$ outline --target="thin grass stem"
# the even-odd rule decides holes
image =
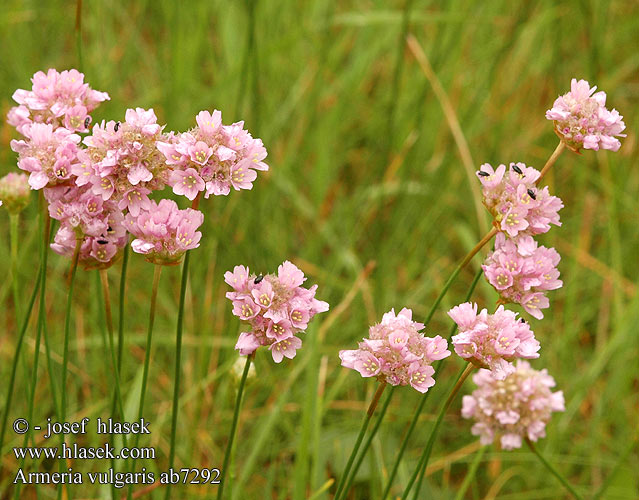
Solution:
[[[548,470],[551,474],[555,476],[570,493],[576,500],[583,500],[581,496],[577,493],[570,483],[564,478],[552,464],[550,464],[536,448],[532,442],[528,438],[524,439],[531,450],[539,459],[542,463]]]
[[[356,456],[358,452],[373,414],[381,396],[387,384],[385,381],[382,381],[378,387],[368,408],[360,429],[359,433],[352,451],[341,477],[337,487],[334,499],[339,500],[344,492],[346,483]]]
[[[238,424],[243,394],[251,362],[255,354],[252,354],[247,357],[245,365],[239,385],[235,404],[233,418],[229,436],[229,440],[225,452],[221,473],[220,483],[218,487],[217,499],[222,500],[226,475],[230,474],[229,465],[231,463],[232,451]]]

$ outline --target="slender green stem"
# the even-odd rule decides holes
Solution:
[[[11,407],[12,397],[16,374],[18,361],[33,307],[40,287],[42,276],[41,268],[37,274],[36,282],[30,298],[25,316],[22,321],[16,346],[8,385],[0,431],[0,457],[2,454],[2,449],[4,442],[5,432],[9,411]]]
[[[357,453],[360,447],[374,411],[381,396],[387,384],[385,381],[382,381],[378,387],[370,404],[367,411],[354,446],[341,477],[337,487],[334,499],[337,500],[341,497]]]
[[[124,342],[124,328],[125,306],[126,278],[128,266],[129,254],[129,246],[126,245],[123,252],[122,271],[121,269],[119,292],[119,306],[118,311],[119,315],[118,320],[118,355],[117,360],[118,372],[122,371],[121,370]]]
[[[558,145],[551,155],[542,169],[539,177],[536,182],[536,184],[539,184],[548,171],[553,166],[557,159],[564,150],[566,146],[562,139]]]
[[[457,377],[456,382],[449,394],[446,401],[442,407],[431,430],[426,446],[418,464],[403,493],[402,500],[407,500],[411,489],[417,479],[417,483],[413,499],[419,498],[419,494],[430,456],[438,430],[445,414],[466,379],[475,368],[471,363],[467,363]]]
[[[184,308],[190,258],[190,252],[186,251],[182,271],[181,285],[176,332],[175,371],[173,398],[171,432],[169,458],[168,463],[169,469],[173,469],[175,453],[175,446],[177,426],[179,406],[179,395],[181,367],[181,359],[183,326]],[[166,500],[170,500],[171,483],[166,486],[166,492],[165,496]]]
[[[381,500],[385,500],[389,494],[394,480],[396,476],[402,459],[413,432],[416,426],[424,406],[431,392],[429,390],[421,399],[401,445],[396,459],[381,497]],[[482,274],[482,270],[480,268],[475,276],[470,288],[466,296],[465,301],[469,300]],[[437,376],[440,372],[443,360],[440,360],[435,366],[435,372],[434,377],[437,381]],[[453,323],[447,339],[448,341],[452,337],[457,329],[457,325]]]
[[[20,298],[18,272],[18,238],[19,214],[12,214],[10,216],[10,241],[11,263],[11,277],[16,325],[17,325],[21,316],[19,308],[20,308]]]
[[[556,468],[547,461],[536,448],[530,440],[528,438],[524,439],[531,450],[539,459],[542,463],[562,484],[571,494],[575,499],[579,500],[583,500],[582,498],[575,490],[565,478],[558,472]]]
[[[217,499],[220,500],[223,498],[225,479],[228,473],[230,475],[229,465],[231,461],[232,452],[234,440],[238,424],[243,394],[251,362],[254,356],[254,354],[248,355],[239,385],[235,405],[232,423],[229,435],[229,440],[225,452],[221,473],[220,483],[218,487]]]
[[[464,479],[456,495],[455,500],[463,500],[466,492],[468,488],[474,479],[479,465],[487,447],[483,445],[476,453],[472,463],[469,470]]]
[[[62,422],[66,420],[67,392],[68,357],[71,323],[71,315],[73,299],[73,293],[78,264],[79,256],[83,238],[77,237],[76,243],[71,263],[68,287],[68,291],[65,315],[63,350],[62,363],[61,388],[61,394],[60,417]],[[58,499],[62,498],[62,493],[63,485],[60,484],[58,490]],[[65,435],[61,434],[61,442],[60,446],[63,446],[65,441]],[[64,471],[64,458],[60,463],[60,470]],[[70,490],[67,486],[67,498],[70,498]]]
[[[396,387],[392,386],[389,391],[385,400],[380,409],[376,422],[363,445],[356,462],[352,468],[350,475],[343,490],[343,498],[347,495],[350,489],[358,471],[374,438],[380,427]]]
[[[153,281],[150,302],[150,309],[144,362],[141,389],[138,410],[138,421],[143,417],[145,397],[151,356],[152,338],[155,317],[157,297],[162,267],[161,265],[155,264],[154,269]],[[133,489],[133,483],[128,488],[127,498],[131,500]],[[137,448],[139,443],[139,434],[136,434],[134,441],[134,447]],[[132,463],[131,469],[134,473],[136,460],[134,459]]]
[[[33,366],[30,387],[27,417],[27,421],[31,422],[33,417],[38,370],[40,345],[44,322],[46,321],[46,275],[48,256],[48,247],[50,238],[51,226],[51,221],[45,207],[43,194],[40,198],[40,223],[42,230],[41,250],[40,289],[38,317],[35,342]],[[18,483],[14,491],[14,497],[16,500],[20,498],[20,483]],[[31,434],[31,428],[25,435],[24,446],[26,446]],[[24,468],[24,457],[21,461],[21,468]]]
[[[104,304],[109,346],[111,361],[111,370],[113,371],[115,390],[115,395],[119,408],[121,417],[123,421],[126,420],[121,392],[119,372],[118,370],[114,342],[114,328],[113,324],[111,303],[110,296],[110,289],[108,279],[108,274],[106,269],[101,269],[99,272],[102,289]],[[124,435],[122,435],[125,447],[126,445],[126,440]]]

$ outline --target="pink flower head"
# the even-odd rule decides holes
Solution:
[[[441,337],[429,338],[420,333],[424,325],[412,320],[412,311],[404,308],[396,315],[394,309],[384,315],[381,323],[371,326],[369,330],[369,337],[359,343],[359,348],[355,350],[342,350],[339,354],[342,366],[356,370],[364,377],[374,376],[393,385],[410,385],[419,392],[424,393],[434,384],[432,362],[449,356],[447,341]]]
[[[555,386],[555,382],[545,369],[540,371],[532,369],[527,361],[518,360],[513,372],[508,374],[503,380],[497,379],[491,371],[482,369],[472,377],[478,388],[470,395],[464,396],[462,402],[462,416],[468,419],[472,418],[475,422],[472,428],[472,434],[480,436],[481,444],[488,445],[498,438],[502,448],[508,450],[521,447],[524,437],[534,441],[545,436],[545,426],[550,420],[552,412],[564,411],[564,399],[562,391],[551,392],[551,388]]]
[[[163,189],[170,177],[170,169],[163,154],[156,148],[157,140],[165,140],[170,136],[161,133],[163,127],[158,124],[154,110],[137,109],[127,109],[124,122],[108,121],[93,126],[92,134],[83,139],[87,149],[79,154],[79,161],[73,173],[77,176],[77,185],[90,184],[94,193],[103,197],[104,200],[114,199],[123,210],[127,209],[136,217],[140,208],[149,209],[148,195],[151,191]]]
[[[543,292],[560,288],[563,284],[559,277],[557,266],[561,257],[555,249],[538,246],[537,242],[530,236],[520,236],[515,239],[506,239],[503,233],[499,233],[496,238],[494,251],[488,255],[485,263],[482,267],[488,281],[496,288],[504,302],[513,302],[521,304],[527,312],[537,319],[544,318],[541,310],[549,306],[548,299]]]
[[[278,269],[278,273],[258,276],[250,274],[247,267],[237,266],[231,271],[225,273],[225,280],[235,291],[225,294],[233,303],[233,314],[250,325],[251,330],[240,335],[236,347],[242,356],[251,354],[260,346],[268,346],[274,361],[278,363],[285,357],[292,359],[303,343],[296,335],[305,331],[310,320],[318,313],[327,311],[329,306],[326,302],[315,299],[316,285],[307,290],[301,286],[305,279],[303,272],[290,262],[286,261]]]
[[[186,251],[198,247],[202,232],[196,231],[203,222],[204,217],[201,211],[188,208],[181,211],[173,200],[163,199],[158,203],[151,200],[149,209],[140,210],[139,215],[135,216],[131,213],[127,214],[125,221],[126,229],[134,235],[136,239],[131,243],[131,247],[136,253],[145,254],[148,261],[158,264],[167,265],[177,265]]]
[[[222,125],[220,111],[215,110],[212,114],[207,111],[201,111],[196,118],[197,126],[190,131],[159,141],[157,147],[164,154],[167,164],[174,166],[174,171],[167,181],[176,194],[183,195],[192,200],[200,192],[204,192],[207,199],[210,195],[228,195],[231,188],[236,190],[251,189],[258,170],[268,170],[268,166],[263,161],[268,155],[260,139],[254,139],[243,127],[243,121],[229,126]]]
[[[455,351],[459,356],[481,367],[492,370],[495,377],[501,379],[514,370],[513,365],[509,363],[516,358],[526,358],[530,359],[539,357],[538,351],[540,346],[528,324],[522,320],[517,320],[517,314],[500,306],[493,314],[489,314],[485,308],[477,315],[477,304],[465,303],[451,309],[448,314],[458,325],[459,333],[452,338]]]
[[[30,197],[30,187],[28,183],[28,177],[24,174],[11,172],[0,179],[0,206],[4,205],[11,214],[16,214],[24,210],[29,203]]]
[[[119,257],[128,240],[126,230],[124,226],[124,216],[115,203],[110,201],[105,202],[99,197],[93,194],[88,187],[80,187],[70,184],[46,188],[44,192],[49,206],[49,214],[52,218],[60,221],[60,227],[51,246],[55,252],[69,257],[73,255],[77,240],[81,241],[79,261],[86,269],[101,268],[106,268],[113,264]]]
[[[29,184],[32,189],[38,190],[48,186],[52,186],[65,183],[72,178],[72,173],[77,162],[79,136],[64,128],[54,129],[51,124],[33,123],[23,127],[23,134],[26,139],[11,141],[11,148],[18,153],[18,168],[29,173]]]
[[[546,118],[554,121],[556,133],[571,150],[577,151],[581,148],[594,150],[605,149],[616,151],[620,148],[620,142],[616,137],[626,137],[621,132],[626,129],[620,113],[614,109],[610,111],[605,107],[606,95],[603,91],[596,92],[596,86],[591,88],[588,81],[571,79],[571,91],[556,99],[552,108],[546,112]]]
[[[73,132],[86,132],[90,119],[89,114],[102,102],[109,99],[108,93],[92,90],[84,80],[84,75],[75,69],[59,72],[54,69],[49,69],[46,74],[40,71],[35,74],[32,79],[33,85],[31,90],[17,90],[12,97],[19,105],[11,109],[8,114],[8,123],[16,128],[21,134],[26,135],[25,130],[31,123],[38,123],[51,124],[54,128],[63,127]]]
[[[562,200],[549,194],[548,187],[541,189],[535,186],[541,172],[522,163],[511,163],[508,172],[504,165],[500,165],[495,172],[489,164],[483,164],[477,174],[483,188],[483,202],[494,217],[494,225],[501,231],[512,237],[522,234],[534,235],[544,233],[550,230],[550,224],[561,226],[558,213],[563,206]]]

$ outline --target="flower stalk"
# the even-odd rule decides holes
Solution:
[[[543,465],[547,468],[549,472],[557,478],[573,497],[577,500],[583,500],[581,495],[579,495],[566,479],[558,471],[552,464],[550,464],[536,448],[532,442],[526,437],[525,441],[530,449],[539,459]]]

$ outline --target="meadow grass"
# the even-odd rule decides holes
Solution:
[[[553,293],[545,320],[533,324],[543,355],[532,366],[549,370],[566,396],[566,412],[555,415],[538,449],[588,498],[605,484],[604,499],[637,498],[639,457],[628,445],[637,438],[639,281],[637,98],[639,94],[639,3],[591,0],[522,2],[496,1],[297,1],[271,0],[174,2],[170,0],[115,2],[89,0],[83,7],[81,42],[84,74],[94,88],[110,92],[111,100],[94,112],[94,119],[122,119],[126,107],[153,107],[167,129],[186,130],[200,109],[221,109],[225,123],[243,119],[268,148],[270,171],[257,180],[253,190],[201,201],[205,216],[202,245],[192,253],[184,319],[181,392],[174,464],[179,467],[221,467],[240,375],[231,376],[237,355],[233,348],[241,327],[225,296],[224,272],[242,263],[256,272],[271,272],[286,258],[300,266],[332,309],[312,322],[297,358],[275,365],[266,351],[257,353],[254,376],[247,383],[235,447],[234,477],[227,476],[225,491],[237,499],[331,498],[353,444],[376,384],[340,367],[337,350],[352,347],[387,310],[407,306],[422,319],[457,262],[474,246],[489,225],[488,212],[477,209],[478,181],[469,179],[468,166],[519,161],[540,168],[558,142],[544,113],[574,77],[587,79],[608,93],[608,104],[624,114],[628,134],[619,152],[564,153],[545,180],[564,202],[561,227],[540,238],[560,251],[563,288]],[[422,498],[453,499],[463,485],[465,498],[556,499],[565,494],[526,448],[506,453],[489,446],[477,460],[478,442],[459,413],[459,397],[444,419],[422,489]],[[6,0],[0,13],[0,112],[7,114],[14,89],[29,87],[28,79],[37,69],[77,67],[74,2]],[[68,419],[109,417],[113,403],[112,364],[105,332],[98,271],[77,271],[67,385],[56,389],[65,393]],[[145,414],[153,432],[139,443],[157,448],[156,461],[138,460],[137,469],[165,470],[170,440],[179,267],[164,269],[158,296]],[[120,384],[125,415],[132,421],[137,417],[153,266],[136,254],[129,255]],[[42,422],[57,412],[49,378],[60,384],[69,260],[51,253],[48,261],[46,329],[52,367],[42,349],[35,395],[35,418]],[[397,389],[348,498],[378,498],[419,398],[415,390]],[[442,369],[400,468],[392,493],[401,494],[426,444],[428,433],[462,360],[452,358]],[[36,195],[19,220],[19,309],[24,312],[39,271]],[[0,281],[0,379],[8,380],[18,334],[11,280]],[[37,323],[35,313],[26,335],[9,421],[26,414]],[[453,285],[429,325],[428,333],[445,334],[452,324],[444,312],[462,300],[482,259],[478,255]],[[0,126],[0,174],[15,170],[15,155],[8,146],[14,132],[4,121]],[[9,217],[2,211],[0,223],[0,274],[10,275]],[[423,50],[436,78],[435,88],[406,45],[405,34],[412,34]],[[173,487],[175,499],[213,498],[216,486]],[[12,454],[3,454],[0,496],[7,492],[18,465]],[[85,486],[72,489],[75,498],[111,498],[111,488]],[[482,280],[473,297],[482,307],[494,305],[497,293]],[[117,303],[121,262],[108,271],[113,303]],[[104,470],[112,464],[76,461],[73,470]],[[99,446],[103,438],[92,433],[78,439],[81,444]],[[23,439],[7,429],[6,446],[20,446]],[[39,498],[55,498],[55,488],[39,487]],[[144,498],[163,498],[159,487]],[[41,463],[39,470],[57,469],[57,464]],[[36,498],[30,486],[20,498]]]

